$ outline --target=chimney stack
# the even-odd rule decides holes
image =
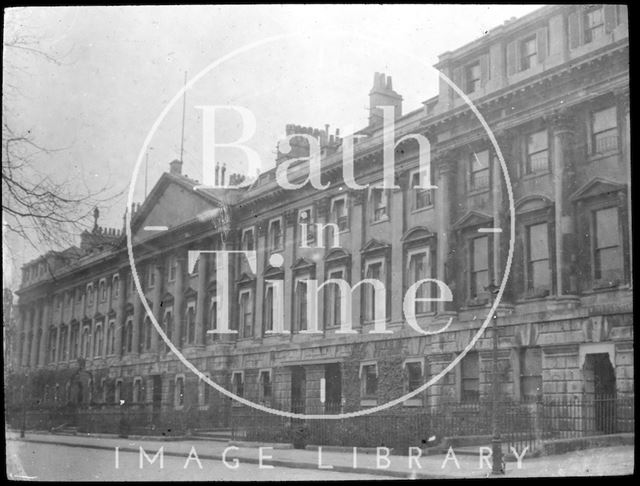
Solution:
[[[170,163],[170,174],[179,176],[182,175],[182,165],[183,165],[182,161],[176,159],[171,162]]]
[[[374,81],[373,86],[369,94],[370,101],[369,120],[369,126],[378,126],[383,124],[383,110],[379,106],[394,106],[394,118],[396,119],[402,116],[402,96],[393,90],[392,83],[392,77],[385,74],[376,72],[374,75]]]

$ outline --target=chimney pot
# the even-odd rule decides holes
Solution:
[[[181,175],[182,173],[182,168],[183,162],[177,159],[170,162],[170,174],[175,175]]]

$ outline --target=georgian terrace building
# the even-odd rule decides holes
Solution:
[[[369,185],[382,181],[382,112],[376,105],[394,105],[396,138],[412,133],[424,134],[431,142],[433,191],[417,189],[417,144],[411,139],[395,147],[397,189],[352,189],[343,184],[341,138],[326,131],[287,125],[287,134],[308,133],[321,139],[323,180],[331,182],[329,189],[284,190],[275,182],[275,169],[266,172],[247,190],[193,190],[198,183],[182,174],[180,161],[172,162],[143,203],[132,208],[132,231],[137,269],[150,307],[170,339],[195,366],[233,393],[278,409],[302,411],[331,406],[346,411],[382,404],[420,386],[463,351],[487,315],[492,300],[485,287],[504,278],[510,227],[506,185],[489,138],[468,105],[442,80],[437,94],[406,114],[389,75],[376,73],[370,94],[370,120],[355,145],[356,181]],[[441,56],[436,67],[463,89],[488,122],[506,159],[515,203],[515,239],[512,269],[498,313],[501,393],[514,399],[633,394],[633,345],[628,26],[625,6],[549,6],[495,28],[482,38]],[[80,247],[46,255],[24,266],[19,296],[16,365],[22,374],[48,373],[38,392],[45,402],[111,403],[142,402],[157,410],[201,409],[222,416],[231,401],[207,386],[179,362],[154,329],[133,286],[124,232],[100,227],[84,233]],[[476,400],[490,392],[492,335],[490,329],[454,369],[426,391],[403,404],[406,408]],[[351,319],[355,334],[338,334],[345,298],[334,285],[320,291],[317,312],[321,334],[308,334],[306,280],[346,279],[352,286],[366,277],[385,283],[387,334],[370,334],[377,295],[367,284],[352,290]],[[418,324],[432,331],[454,318],[447,331],[431,336],[417,335],[405,322],[402,306],[406,289],[418,280],[431,277],[445,282],[452,290],[453,302],[415,303]],[[214,260],[208,253],[190,261],[188,250],[256,250],[255,270],[240,256],[231,257],[231,282],[226,295],[218,295]],[[222,299],[229,299],[231,336],[206,333],[217,326],[216,310]],[[274,305],[290,334],[269,336]],[[294,139],[291,153],[277,155],[277,163],[309,151]],[[305,180],[307,164],[297,164],[290,169],[291,181]],[[274,294],[274,280],[284,284],[284,306],[280,309]],[[151,226],[168,226],[168,232],[148,231]],[[223,168],[215,169],[220,181],[228,178]],[[321,378],[326,382],[324,406],[321,399]],[[499,226],[501,234],[477,231]],[[434,291],[423,285],[420,296]]]

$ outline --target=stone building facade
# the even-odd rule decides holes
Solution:
[[[633,338],[628,20],[625,6],[548,6],[497,27],[478,40],[441,56],[436,67],[462,89],[486,120],[505,159],[511,185],[507,187],[493,144],[467,103],[442,79],[438,94],[413,111],[402,113],[402,98],[392,87],[391,78],[377,72],[370,95],[371,115],[353,148],[357,183],[370,186],[382,180],[383,131],[380,105],[395,106],[396,141],[407,134],[423,134],[430,140],[434,190],[418,189],[418,144],[409,138],[395,147],[395,189],[353,189],[345,184],[341,161],[346,140],[325,131],[288,125],[286,132],[316,135],[322,145],[322,179],[332,185],[321,192],[308,184],[295,192],[278,186],[274,170],[263,173],[249,189],[193,189],[198,183],[182,174],[180,161],[173,161],[144,202],[131,208],[133,245],[138,275],[149,306],[166,334],[190,362],[222,386],[250,400],[288,411],[351,411],[382,404],[415,389],[449,365],[466,348],[488,314],[492,301],[486,287],[503,279],[509,254],[510,214],[507,193],[513,191],[515,232],[511,271],[498,311],[501,394],[516,400],[548,397],[633,395]],[[24,266],[19,297],[16,366],[30,376],[47,373],[40,392],[43,402],[74,400],[81,403],[141,402],[158,411],[193,409],[222,417],[232,402],[205,384],[179,361],[152,326],[133,283],[124,231],[99,227],[82,235],[81,247],[46,255]],[[449,402],[473,402],[489,394],[492,368],[492,336],[490,328],[452,371],[401,406],[412,409]],[[335,285],[322,288],[316,308],[320,332],[309,335],[307,279],[343,279],[353,286],[365,277],[383,281],[386,291],[376,295],[372,286],[360,285],[353,289],[349,317],[355,333],[339,334],[346,298]],[[422,329],[435,331],[453,319],[445,332],[424,336],[406,324],[402,300],[413,282],[434,277],[449,285],[454,300],[415,303],[416,320]],[[230,256],[231,283],[222,293],[213,256],[198,250],[256,250],[255,266],[239,255]],[[229,326],[238,334],[214,335],[218,308],[225,299],[230,304]],[[386,302],[385,334],[371,333],[381,298]],[[307,145],[294,143],[291,152],[277,155],[278,166],[309,151]],[[304,181],[307,164],[296,163],[288,170],[291,181]],[[273,336],[274,308],[289,334]],[[285,304],[278,304],[274,282],[281,282]],[[420,296],[435,295],[427,283],[418,290]],[[153,231],[153,226],[168,226],[168,231]],[[502,232],[477,231],[501,227]]]

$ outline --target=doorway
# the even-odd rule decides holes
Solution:
[[[341,413],[342,395],[342,376],[340,363],[330,363],[325,365],[325,405],[324,403],[325,413]]]
[[[596,432],[604,434],[610,434],[615,432],[616,416],[616,382],[615,373],[608,354],[606,353],[599,353],[595,354],[587,354],[585,361],[585,390],[587,397],[592,400],[594,425]]]
[[[300,366],[296,366],[291,368],[291,411],[295,413],[305,413],[306,389],[306,375],[304,367]]]

